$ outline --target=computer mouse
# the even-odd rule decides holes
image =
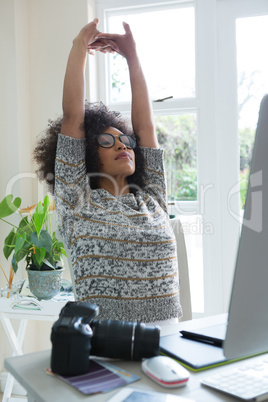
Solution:
[[[186,384],[189,379],[189,372],[177,362],[173,359],[169,357],[160,355],[142,361],[142,371],[150,378],[161,386],[171,388],[180,387]]]

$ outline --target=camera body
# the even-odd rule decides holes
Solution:
[[[89,357],[91,350],[91,339],[93,335],[93,332],[89,324],[93,318],[97,315],[99,311],[98,307],[93,304],[87,303],[71,302],[67,302],[60,312],[59,318],[53,325],[51,335],[52,348],[51,361],[51,368],[54,373],[62,375],[76,375],[86,373],[89,367]]]
[[[60,313],[59,319],[53,324],[51,335],[52,348],[51,359],[51,370],[56,374],[69,376],[85,374],[89,370],[90,355],[114,358],[120,358],[128,360],[139,360],[160,354],[159,353],[160,327],[156,326],[147,326],[143,323],[111,320],[97,320],[93,319],[99,314],[99,308],[94,304],[83,302],[68,302],[63,308]]]

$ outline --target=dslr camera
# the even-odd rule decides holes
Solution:
[[[148,326],[144,323],[110,320],[99,320],[93,319],[99,314],[99,309],[97,305],[85,302],[67,302],[60,312],[59,318],[53,325],[51,335],[52,348],[51,359],[51,369],[53,373],[68,376],[72,376],[84,374],[88,372],[90,362],[89,355],[137,361],[143,358],[148,358],[159,354],[160,327],[156,326]]]

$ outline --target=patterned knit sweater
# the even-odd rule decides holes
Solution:
[[[146,164],[146,189],[120,196],[114,196],[103,189],[90,190],[85,161],[85,139],[78,140],[59,134],[55,170],[55,200],[60,230],[66,244],[70,250],[74,274],[77,300],[98,304],[100,311],[98,318],[150,322],[163,320],[182,316],[179,298],[179,279],[175,236],[169,223],[166,205],[166,188],[163,161],[163,151],[159,149],[142,148]]]

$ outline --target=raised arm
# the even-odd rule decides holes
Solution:
[[[98,38],[106,41],[112,48],[124,57],[125,57],[128,64],[132,94],[132,105],[131,116],[133,128],[135,132],[140,138],[140,145],[146,147],[158,148],[157,138],[155,132],[153,115],[151,103],[146,82],[144,75],[137,52],[135,42],[132,33],[128,24],[124,22],[123,24],[125,31],[125,35],[111,34],[99,34]],[[95,48],[93,43],[92,48]]]
[[[77,36],[73,41],[73,45],[70,52],[67,65],[64,82],[62,108],[63,106],[63,120],[61,128],[61,133],[74,138],[83,138],[85,135],[83,127],[84,120],[85,84],[85,68],[88,46],[93,42],[95,37],[100,32],[97,30],[98,20],[96,18],[91,22],[83,27]]]

